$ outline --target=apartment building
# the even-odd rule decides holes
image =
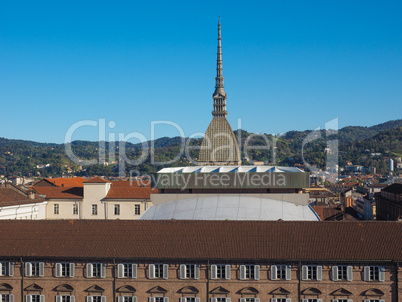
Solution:
[[[398,222],[344,222],[202,221],[101,221],[88,220],[59,221],[14,221],[0,222],[0,293],[2,302],[112,302],[173,302],[260,302],[264,301],[277,302],[320,302],[325,301],[344,302],[364,302],[401,301],[402,283],[402,224]]]

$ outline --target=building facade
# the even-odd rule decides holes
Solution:
[[[402,265],[402,224],[395,222],[235,222],[166,221],[152,222],[130,221],[33,221],[29,223],[17,222],[0,223],[0,294],[3,302],[21,301],[56,302],[137,302],[141,301],[154,302],[202,302],[257,302],[261,301],[282,302],[359,301],[364,302],[401,301]]]

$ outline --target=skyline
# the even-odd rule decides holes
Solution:
[[[0,98],[1,102],[0,137],[61,144],[69,127],[77,121],[105,119],[116,123],[116,127],[108,132],[140,132],[150,139],[150,121],[169,120],[180,125],[186,137],[195,132],[204,133],[211,119],[216,68],[217,32],[218,16],[221,16],[222,32],[223,71],[230,125],[236,130],[238,117],[242,120],[241,128],[250,132],[279,133],[294,130],[312,130],[335,118],[339,118],[339,128],[351,125],[369,126],[401,118],[400,111],[402,72],[402,21],[399,16],[402,4],[396,1],[389,1],[380,5],[373,1],[325,3],[319,1],[275,3],[250,2],[246,8],[236,1],[231,8],[228,2],[207,2],[192,4],[177,2],[173,5],[157,1],[150,4],[120,2],[111,6],[99,1],[94,5],[75,2],[60,4],[44,1],[38,3],[6,1],[0,4],[0,53]],[[91,127],[80,130],[73,139],[96,141],[97,131]],[[180,135],[176,130],[166,127],[158,129],[155,138]]]

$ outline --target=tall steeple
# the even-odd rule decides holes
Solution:
[[[227,96],[224,90],[224,82],[223,73],[222,60],[221,37],[221,24],[219,19],[218,24],[218,39],[217,62],[217,74],[215,79],[216,81],[215,90],[213,94],[213,98],[214,102],[212,115],[218,117],[227,116],[226,105],[226,100]]]
[[[226,105],[226,100],[227,96],[224,89],[224,83],[222,63],[221,38],[221,25],[219,19],[218,26],[218,40],[217,63],[217,73],[215,79],[216,81],[215,90],[213,94],[213,112],[212,110],[213,119],[209,125],[202,142],[199,157],[198,165],[240,165],[241,163],[240,153],[236,138],[230,125],[226,118],[227,114]]]

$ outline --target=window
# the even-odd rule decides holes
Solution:
[[[382,266],[365,266],[364,269],[364,281],[377,281],[384,282],[385,278],[385,268]]]
[[[289,298],[272,298],[271,297],[270,302],[291,302],[291,299]]]
[[[260,302],[260,299],[258,298],[240,298],[240,302]]]
[[[56,263],[56,277],[74,277],[74,263]]]
[[[248,264],[246,265],[240,265],[240,280],[259,280],[260,278],[260,265]]]
[[[94,204],[92,206],[92,215],[97,215],[97,206],[98,205]]]
[[[120,205],[119,204],[115,204],[114,207],[114,215],[120,215]]]
[[[354,300],[350,299],[333,299],[332,302],[351,302]]]
[[[0,262],[0,276],[14,276],[14,266],[13,262],[3,261],[4,262]]]
[[[365,299],[364,302],[385,302],[385,300],[381,299]]]
[[[211,279],[230,279],[231,268],[230,265],[218,264],[214,265],[211,265]]]
[[[103,263],[87,263],[86,268],[86,269],[87,278],[93,278],[91,277],[101,278],[105,278],[106,276],[106,265]]]
[[[322,266],[310,265],[306,265],[302,266],[302,280],[312,280],[321,281],[322,279]]]
[[[118,302],[137,302],[137,297],[135,296],[119,296],[118,298]]]
[[[78,204],[73,204],[73,215],[78,215]]]
[[[24,301],[29,302],[44,302],[44,295],[34,294],[32,295],[26,295],[26,300]]]
[[[10,294],[0,294],[0,302],[13,302],[14,300],[14,295]]]
[[[347,266],[343,265],[341,266],[333,266],[332,269],[332,280],[335,281],[341,280],[344,281],[353,281],[353,267],[351,266]]]
[[[271,268],[271,280],[291,280],[291,266],[289,265],[272,265]]]
[[[54,204],[54,214],[57,215],[59,214],[59,204]]]
[[[123,264],[118,264],[118,278],[137,278],[137,264],[130,263],[127,263]]]
[[[141,213],[140,206],[141,205],[137,204],[135,206],[135,215],[140,215]]]
[[[211,302],[230,302],[231,299],[224,298],[220,297],[222,298],[211,298]]]
[[[302,299],[302,302],[322,302],[322,299]]]
[[[92,295],[94,296],[87,296],[86,298],[86,302],[106,302],[106,296],[96,295]]]
[[[149,267],[149,278],[152,279],[156,278],[163,279],[168,279],[168,264],[150,264]]]
[[[25,276],[30,277],[30,276],[34,276],[43,277],[44,275],[44,263],[42,262],[26,262],[25,265]]]
[[[180,267],[180,279],[199,279],[200,272],[199,265],[193,264],[181,264]]]
[[[150,297],[148,301],[149,302],[167,302],[169,301],[168,297]]]
[[[180,297],[180,302],[200,302],[200,298],[196,297],[182,297],[181,299]]]
[[[74,302],[75,300],[75,296],[67,295],[57,295],[56,298],[56,302]]]

